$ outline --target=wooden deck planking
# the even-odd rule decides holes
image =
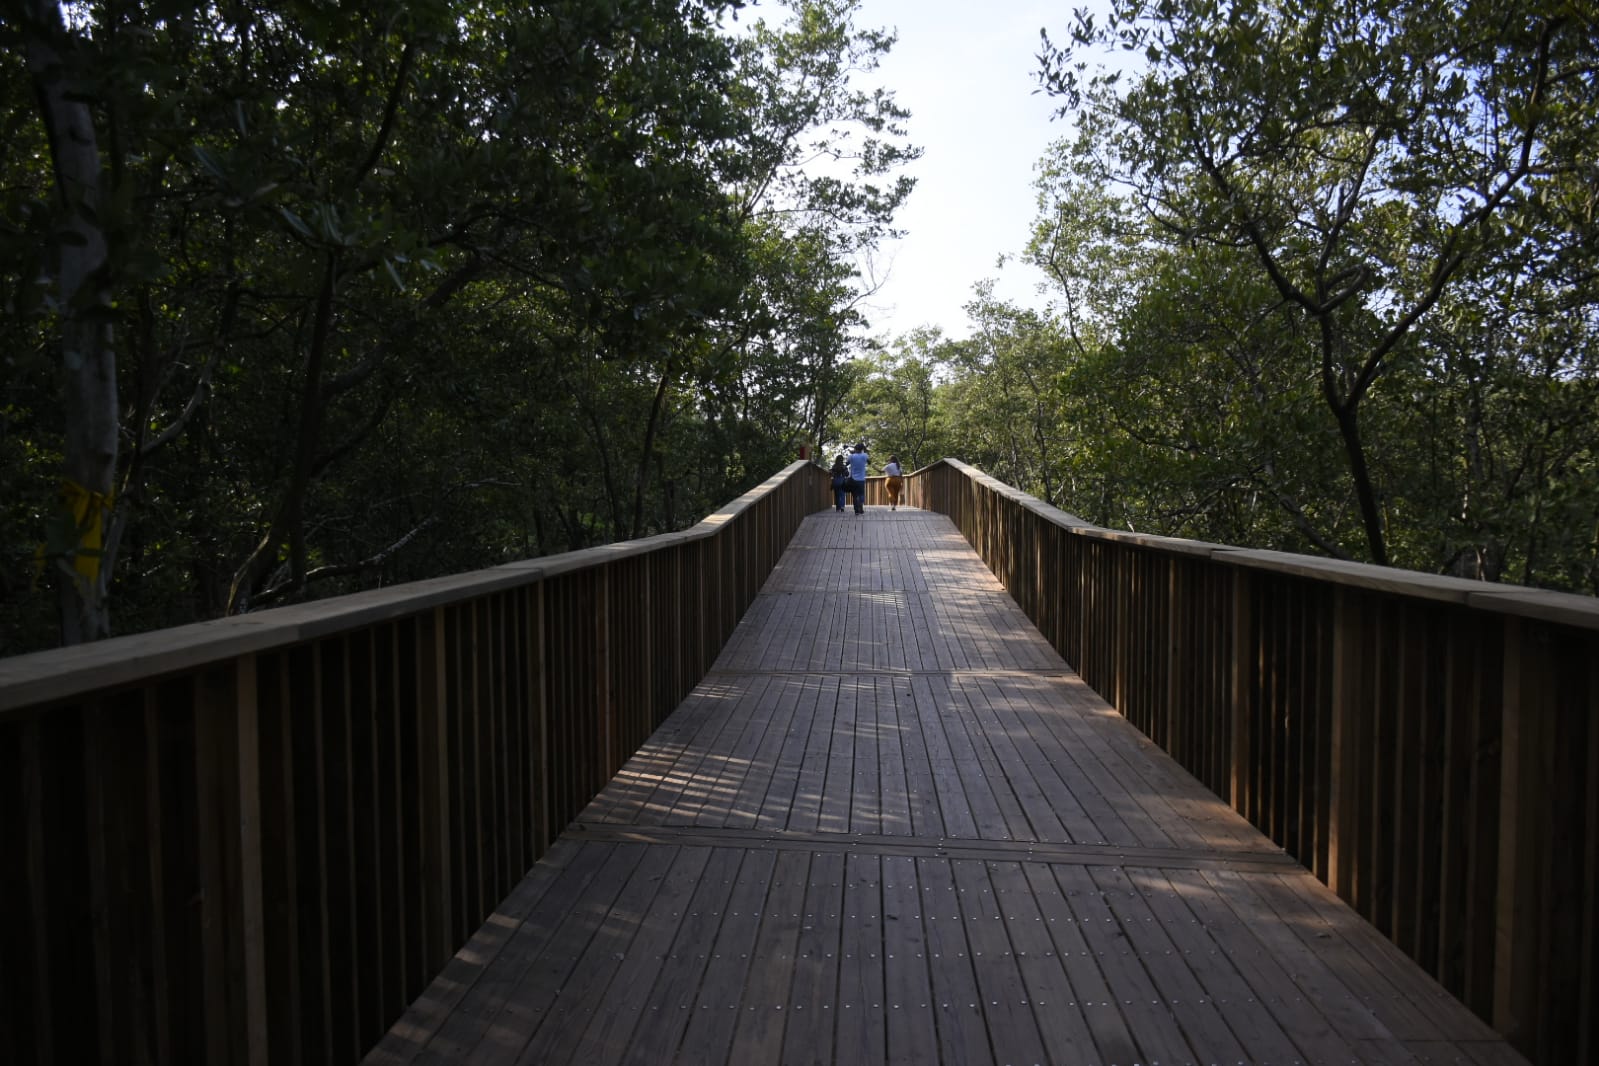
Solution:
[[[840,934],[843,925],[838,918],[839,899],[845,873],[845,855],[835,852],[817,852],[812,855],[803,922],[797,944],[790,993],[791,1012],[787,1017],[781,1058],[772,1060],[815,1066],[829,1066],[835,1059],[832,1038],[833,1021],[832,1008],[838,998]]]
[[[861,518],[827,512],[808,519],[711,671],[368,1058],[368,1062],[813,1063],[1521,1062],[1518,1057],[1390,944],[1089,691],[1036,632],[944,518],[872,508]]]
[[[887,1062],[887,1027],[882,1011],[884,961],[880,953],[883,936],[881,912],[881,858],[868,853],[852,853],[847,858],[842,897],[837,914],[841,934],[838,960],[839,982],[837,995],[831,1007],[835,1055],[842,1061]],[[824,1034],[818,1033],[817,1040],[825,1039]]]
[[[679,931],[687,927],[694,897],[702,884],[717,882],[718,872],[711,867],[712,850],[705,847],[689,847],[678,850],[657,894],[639,922],[637,932],[630,945],[622,949],[615,977],[603,996],[597,998],[593,1015],[586,1027],[571,1026],[582,1036],[567,1060],[574,1062],[620,1062],[645,1014],[659,1012],[651,997],[667,967]],[[724,849],[720,854],[724,863],[731,861],[737,854]]]

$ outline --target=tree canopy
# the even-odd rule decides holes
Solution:
[[[183,622],[679,528],[812,446],[861,438],[910,467],[955,454],[1092,521],[1129,528],[1599,593],[1599,198],[1599,22],[1571,0],[1485,0],[1454,7],[1323,0],[1116,0],[1047,28],[1037,75],[1073,126],[1039,166],[1037,223],[1024,255],[1054,279],[1049,309],[1018,308],[978,285],[965,338],[922,329],[879,345],[867,338],[868,262],[910,195],[908,115],[891,92],[861,86],[895,42],[891,32],[857,26],[858,0],[805,0],[751,9],[738,0],[549,0],[510,6],[455,0],[190,4],[2,0],[0,110],[9,149],[0,170],[0,551],[0,653]]]
[[[848,401],[880,452],[907,440],[884,415],[907,367],[923,368],[935,383],[928,424],[940,427],[931,453],[956,455],[1089,520],[1117,527],[1599,593],[1599,242],[1595,233],[1599,155],[1599,26],[1588,8],[1560,0],[1450,6],[1318,1],[1117,0],[1045,30],[1038,77],[1073,126],[1040,164],[1038,220],[1025,256],[1054,280],[1049,311],[1011,307],[980,285],[969,308],[970,337],[904,337],[886,359],[857,364],[860,381]]]
[[[895,172],[913,154],[891,94],[862,94],[849,80],[893,45],[890,34],[854,27],[855,0],[795,0],[772,21],[747,19],[738,0],[554,0],[514,6],[465,2],[117,4],[8,0],[1,23],[0,110],[9,137],[0,205],[0,290],[7,369],[0,399],[0,540],[8,559],[0,595],[0,647],[9,653],[61,639],[78,641],[677,528],[769,474],[810,434],[863,327],[856,256],[886,234],[909,187]],[[802,166],[819,144],[852,163],[821,175]],[[859,128],[848,147],[830,131]]]

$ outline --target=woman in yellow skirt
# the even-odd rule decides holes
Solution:
[[[886,490],[892,510],[896,510],[903,487],[903,477],[901,468],[896,455],[891,455],[889,461],[884,469],[886,477]]]

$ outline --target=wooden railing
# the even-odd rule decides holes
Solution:
[[[1083,678],[1127,718],[1305,865],[1536,1063],[1599,1063],[1599,600],[1305,557],[1099,529],[950,459],[909,477],[909,502],[949,515],[1031,619]]]
[[[687,532],[76,648],[0,661],[0,1063],[355,1063],[442,968],[558,834],[705,673],[804,516],[829,504],[825,470],[799,462]]]

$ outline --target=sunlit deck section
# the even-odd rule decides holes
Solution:
[[[863,517],[826,511],[807,518],[706,678],[568,829],[365,1060],[370,1063],[1143,1063],[1522,1063],[1523,1059],[1390,942],[1135,729],[1084,684],[1035,629],[945,516],[872,506]]]

